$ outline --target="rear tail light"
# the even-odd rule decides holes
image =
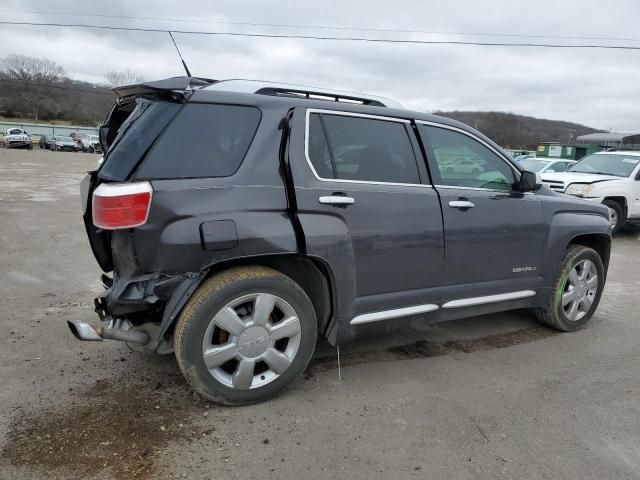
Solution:
[[[93,222],[96,227],[109,230],[132,228],[145,224],[148,216],[153,191],[150,182],[100,184],[93,193]]]

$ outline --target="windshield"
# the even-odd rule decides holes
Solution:
[[[582,173],[604,174],[622,177],[628,177],[634,170],[640,161],[640,157],[632,156],[628,156],[617,154],[593,154],[586,157],[571,167],[568,171]]]
[[[550,163],[547,161],[539,160],[528,158],[520,161],[520,165],[526,170],[534,172],[539,172]]]
[[[59,141],[73,142],[72,138],[70,137],[56,137],[56,140]]]

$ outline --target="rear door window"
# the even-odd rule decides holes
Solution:
[[[311,163],[320,178],[393,183],[419,184],[420,180],[416,160],[409,136],[404,122],[357,116],[321,113],[311,113],[309,120],[308,152]]]
[[[137,172],[137,178],[160,179],[223,177],[232,176],[238,169],[248,150],[258,126],[261,115],[257,108],[246,106],[207,104],[187,104],[162,134]]]

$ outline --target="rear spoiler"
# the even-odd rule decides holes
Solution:
[[[165,93],[177,91],[184,92],[211,85],[217,82],[216,80],[198,77],[174,77],[161,80],[145,82],[113,88],[113,90],[119,98],[151,94]]]

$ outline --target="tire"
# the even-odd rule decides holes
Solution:
[[[175,329],[175,355],[180,369],[191,386],[201,395],[217,403],[229,405],[240,405],[260,402],[276,396],[304,371],[313,354],[317,337],[317,319],[312,303],[302,288],[290,278],[273,269],[260,266],[244,266],[230,269],[217,274],[204,282],[187,303],[180,316]],[[267,313],[256,317],[264,327],[254,325],[254,308],[263,298],[268,306],[262,311]],[[298,331],[276,342],[275,338],[289,331],[294,332],[296,327]],[[214,352],[209,358],[209,366],[205,365],[204,350]]]
[[[540,322],[554,329],[566,332],[578,330],[585,327],[593,315],[598,306],[604,285],[604,269],[602,260],[596,251],[590,248],[579,245],[571,245],[565,253],[560,265],[551,296],[546,306],[535,310],[536,316]],[[577,277],[578,281],[581,285],[576,288],[573,284]],[[563,305],[563,299],[570,300],[572,297],[574,300]],[[577,311],[572,315],[574,303]],[[586,271],[585,279],[581,276]],[[573,290],[574,296],[569,295]],[[597,278],[593,277],[594,272]],[[588,287],[593,286],[593,290]]]
[[[623,227],[626,222],[626,218],[625,216],[623,207],[617,202],[613,200],[604,200],[602,203],[610,209],[611,213],[614,217],[615,223],[612,222],[612,234],[616,233]]]
[[[29,144],[28,148],[29,150],[33,150],[33,144]]]

